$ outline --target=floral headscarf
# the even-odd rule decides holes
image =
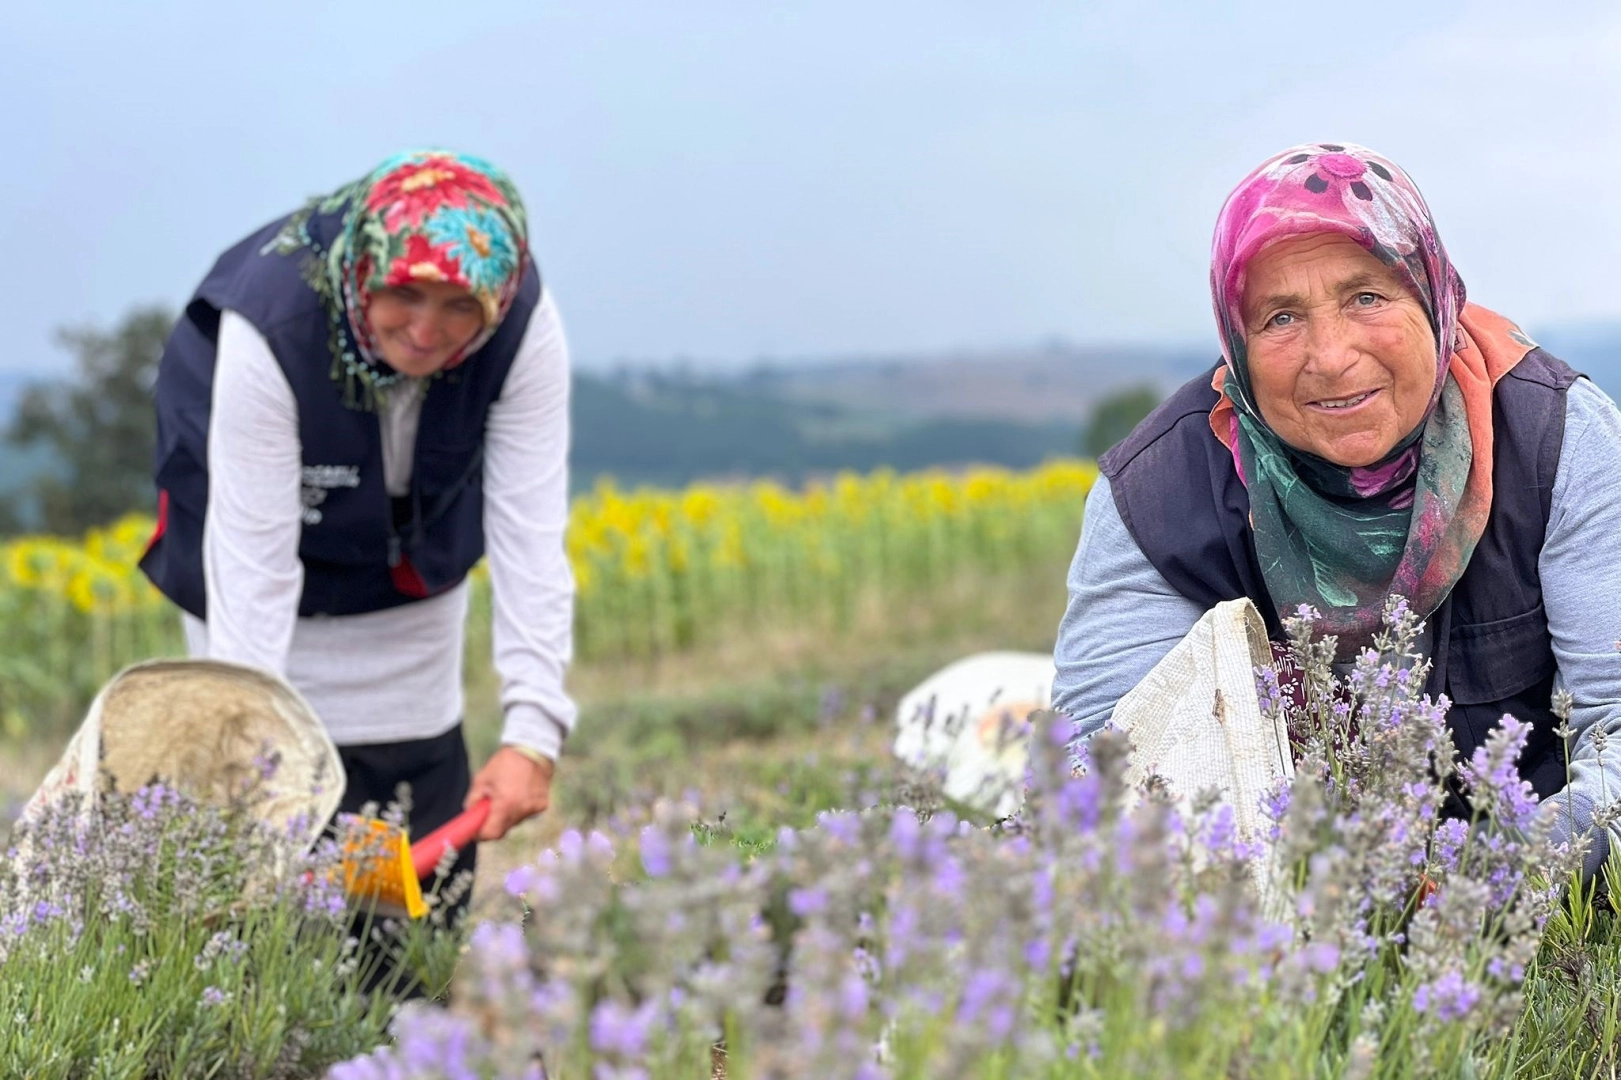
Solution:
[[[1497,379],[1536,346],[1510,322],[1465,301],[1465,290],[1439,239],[1428,208],[1412,180],[1397,165],[1361,146],[1324,143],[1291,147],[1257,167],[1230,195],[1218,218],[1212,252],[1211,291],[1226,362],[1213,384],[1223,395],[1211,417],[1213,431],[1229,448],[1249,493],[1256,550],[1268,591],[1280,613],[1307,603],[1321,612],[1324,632],[1339,635],[1342,657],[1367,644],[1378,627],[1386,596],[1400,593],[1424,617],[1438,608],[1461,576],[1485,527],[1491,507],[1492,389]],[[1341,467],[1285,443],[1266,423],[1253,397],[1241,308],[1248,264],[1264,248],[1284,238],[1321,233],[1345,234],[1389,266],[1421,302],[1437,342],[1436,381],[1424,419],[1380,461],[1364,467]]]
[[[326,303],[332,322],[333,379],[344,388],[346,405],[365,410],[375,410],[377,395],[402,377],[382,359],[367,313],[372,294],[412,282],[445,282],[463,287],[481,303],[484,326],[441,370],[450,370],[478,351],[494,334],[513,303],[529,261],[526,216],[515,186],[498,168],[477,158],[444,151],[413,151],[393,157],[362,178],[296,213],[270,247],[285,253],[304,249],[314,256],[305,278]],[[335,237],[324,246],[310,234],[310,216],[316,214],[340,214]]]

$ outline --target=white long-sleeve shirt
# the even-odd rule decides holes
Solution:
[[[359,615],[298,617],[304,570],[298,556],[304,508],[302,453],[295,395],[263,336],[245,318],[226,310],[220,324],[208,446],[210,486],[203,550],[209,621],[184,617],[191,655],[250,664],[282,675],[306,697],[340,746],[433,737],[452,728],[463,715],[462,656],[469,587],[465,581],[440,596]],[[562,683],[571,654],[574,584],[562,542],[568,514],[569,356],[560,318],[548,293],[533,312],[498,400],[490,408],[486,423],[484,531],[494,600],[493,652],[502,687],[503,743],[533,748],[555,760],[577,712]],[[423,385],[407,380],[386,394],[379,406],[385,485],[391,496],[409,492]]]

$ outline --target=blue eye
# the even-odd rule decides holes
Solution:
[[[1291,313],[1285,312],[1279,312],[1270,318],[1267,325],[1272,326],[1284,326],[1293,321],[1294,317]]]
[[[1359,305],[1366,307],[1378,302],[1381,298],[1378,294],[1370,292],[1358,293],[1355,299]]]

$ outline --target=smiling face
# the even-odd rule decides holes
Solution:
[[[1283,239],[1263,249],[1246,266],[1242,312],[1250,381],[1257,407],[1268,426],[1287,444],[1341,466],[1367,466],[1379,462],[1424,419],[1434,389],[1437,364],[1436,340],[1422,303],[1389,267],[1349,237],[1334,232]]]
[[[377,290],[370,296],[365,315],[383,358],[393,369],[409,377],[424,377],[438,372],[467,345],[484,326],[484,312],[479,300],[463,287],[445,282],[415,282]]]

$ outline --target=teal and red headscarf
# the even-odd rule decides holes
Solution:
[[[358,409],[374,410],[378,394],[401,378],[382,357],[367,316],[371,296],[380,290],[416,282],[445,282],[463,287],[479,301],[484,315],[481,331],[448,362],[443,371],[456,367],[490,340],[511,307],[529,261],[525,210],[514,185],[500,169],[478,158],[439,150],[402,153],[384,162],[365,177],[314,203],[293,217],[272,246],[281,252],[305,251],[314,256],[305,278],[326,303],[332,322],[333,379],[344,388],[346,403]],[[307,227],[311,213],[340,213],[337,235],[325,246],[312,241]]]
[[[1464,286],[1440,242],[1428,207],[1412,180],[1396,164],[1361,146],[1320,142],[1287,149],[1261,164],[1230,194],[1218,218],[1212,250],[1211,291],[1226,363],[1212,383],[1222,396],[1211,416],[1211,428],[1230,451],[1249,494],[1256,550],[1269,594],[1281,615],[1308,604],[1320,611],[1322,632],[1339,635],[1342,657],[1366,645],[1379,626],[1386,596],[1399,593],[1423,617],[1435,612],[1461,576],[1485,528],[1492,504],[1492,392],[1497,380],[1535,346],[1512,322],[1466,301]],[[1364,467],[1341,467],[1285,443],[1268,425],[1255,401],[1249,373],[1242,305],[1248,263],[1263,249],[1285,238],[1324,233],[1345,234],[1389,266],[1421,302],[1436,339],[1436,379],[1427,413],[1384,459]]]

